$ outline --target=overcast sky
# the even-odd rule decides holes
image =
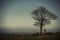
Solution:
[[[37,27],[33,26],[34,22],[34,21],[31,16],[31,12],[41,6],[47,7],[45,8],[47,9],[53,13],[57,16],[58,16],[58,18],[52,22],[51,23],[51,24],[46,26],[47,31],[52,32],[56,32],[60,31],[60,4],[59,6],[60,2],[59,0],[0,0],[0,10],[1,8],[0,13],[1,11],[0,15],[1,13],[0,19],[1,17],[0,22],[1,20],[0,27],[0,32],[19,32],[17,33],[22,32],[28,32],[26,33],[30,32],[28,33],[33,32],[39,32],[39,27]]]

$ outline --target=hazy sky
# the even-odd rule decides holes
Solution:
[[[49,11],[53,12],[57,17],[58,15],[58,18],[52,22],[51,23],[50,25],[46,26],[47,30],[48,31],[52,31],[50,32],[54,31],[52,32],[60,31],[60,4],[59,6],[60,2],[59,0],[1,0],[0,3],[0,10],[1,8],[0,13],[1,11],[0,15],[1,13],[0,19],[1,17],[0,21],[1,19],[0,27],[0,31],[3,32],[30,32],[28,33],[33,32],[39,32],[39,27],[37,27],[33,26],[34,22],[34,21],[31,16],[31,12],[41,6],[42,6],[46,7]]]

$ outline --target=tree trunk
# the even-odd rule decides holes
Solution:
[[[42,35],[42,23],[39,25],[41,25],[40,28],[40,35]]]
[[[40,27],[40,35],[42,35],[42,30],[43,24],[43,20],[41,20]]]

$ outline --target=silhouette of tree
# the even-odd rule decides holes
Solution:
[[[34,25],[37,26],[41,27],[40,28],[40,33],[42,36],[42,29],[44,25],[47,25],[51,23],[51,20],[54,20],[58,17],[51,12],[49,11],[44,7],[42,6],[37,9],[32,11],[34,12],[30,13],[32,14],[33,19],[37,20],[36,21]]]

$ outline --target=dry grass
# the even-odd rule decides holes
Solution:
[[[23,34],[17,35],[2,35],[0,36],[0,40],[60,40],[60,33],[46,33],[48,34],[43,34],[42,36],[38,34],[37,35],[35,34],[27,34],[21,35]]]

